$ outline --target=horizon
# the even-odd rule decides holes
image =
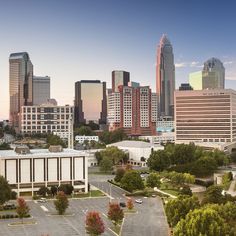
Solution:
[[[151,1],[145,2],[132,0],[119,2],[106,0],[96,1],[70,1],[69,5],[67,1],[45,1],[35,2],[27,0],[20,1],[3,2],[0,11],[0,18],[3,26],[0,32],[2,39],[0,46],[1,51],[0,60],[0,75],[1,79],[0,94],[0,119],[8,119],[9,109],[9,54],[24,51],[28,52],[34,67],[34,76],[51,76],[51,97],[56,99],[60,105],[68,104],[73,105],[74,95],[74,82],[82,80],[98,80],[107,82],[107,88],[111,88],[111,71],[116,70],[122,70],[130,72],[130,79],[143,85],[149,85],[155,93],[156,81],[155,69],[157,49],[162,34],[166,34],[173,47],[175,66],[176,90],[183,83],[188,83],[188,74],[202,69],[203,63],[213,56],[219,59],[224,63],[226,74],[225,88],[231,88],[236,90],[236,34],[233,30],[236,19],[234,12],[236,2],[229,0],[216,6],[212,0],[206,2],[202,0],[197,2],[191,1],[186,3],[182,0],[177,3],[170,1]]]

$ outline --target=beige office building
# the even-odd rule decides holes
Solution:
[[[175,91],[174,104],[175,102],[176,140],[177,143],[184,142],[182,143],[197,142],[224,143],[236,142],[236,91],[229,89],[213,89],[211,90],[185,91]]]

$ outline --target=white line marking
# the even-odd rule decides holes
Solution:
[[[43,211],[48,212],[48,210],[45,206],[41,205],[43,206],[39,206],[41,207]]]

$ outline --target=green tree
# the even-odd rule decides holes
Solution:
[[[5,143],[0,144],[0,150],[11,150],[11,148],[9,144],[4,142]]]
[[[6,201],[10,200],[11,196],[11,189],[8,183],[4,177],[2,176],[0,176],[0,205],[4,204]]]
[[[147,162],[148,167],[152,170],[161,171],[165,170],[166,169],[170,166],[170,159],[165,150],[160,150],[152,152],[152,153],[148,159]]]
[[[115,203],[110,203],[109,206],[108,214],[108,218],[115,224],[113,225],[117,225],[120,221],[121,222],[124,217],[124,213],[122,209],[120,208],[119,204]]]
[[[114,179],[116,182],[120,182],[125,173],[126,172],[124,168],[118,168],[116,171],[116,175]]]
[[[192,191],[188,185],[184,185],[181,189],[179,194],[181,195],[185,195],[192,196]]]
[[[117,142],[127,139],[127,135],[124,133],[123,129],[118,129],[114,131],[107,131],[101,132],[103,133],[99,135],[100,140],[106,144],[114,143]]]
[[[131,170],[129,172],[128,170],[122,178],[120,184],[121,182],[121,187],[131,192],[135,190],[140,190],[144,189],[144,184],[140,175],[137,171]]]
[[[204,208],[206,209],[195,209],[194,211],[190,211],[187,215],[185,219],[181,219],[180,221],[174,229],[174,236],[201,236],[199,235],[206,236],[222,236],[227,235],[227,227],[224,221],[216,211],[209,208]]]
[[[48,146],[53,145],[60,145],[65,148],[66,146],[65,142],[58,136],[57,135],[49,134],[47,137],[46,141],[47,141]]]
[[[67,195],[71,195],[74,189],[74,187],[70,184],[61,184],[58,189],[58,191],[62,191]]]
[[[152,188],[157,187],[159,188],[161,183],[160,178],[160,176],[156,173],[151,173],[147,176],[146,183],[147,186]]]
[[[169,200],[167,204],[165,205],[165,209],[168,221],[172,228],[173,227],[180,221],[180,220],[185,218],[185,217],[190,211],[191,210],[195,210],[193,209],[199,208],[200,204],[197,197],[196,196],[190,197],[184,196],[180,196],[176,199],[173,199]]]
[[[29,212],[29,208],[24,199],[22,198],[18,198],[17,200],[17,204],[18,204],[16,209],[16,213],[17,213],[20,219],[22,219],[22,224],[23,222],[23,218],[27,216]]]
[[[55,185],[51,186],[50,191],[53,197],[54,196],[56,195],[58,190],[57,186],[53,186]]]
[[[86,230],[87,234],[94,236],[100,235],[105,232],[105,227],[103,221],[98,212],[94,211],[90,211],[92,212],[88,212],[86,216]]]
[[[38,193],[40,195],[44,197],[48,194],[50,194],[50,190],[45,186],[43,186],[39,188]]]
[[[108,172],[112,170],[113,168],[113,164],[112,159],[106,156],[100,161],[100,171],[104,172]]]
[[[74,130],[75,135],[80,135],[84,136],[82,135],[89,136],[94,136],[95,134],[95,132],[88,126],[82,126],[78,128],[75,128],[75,132]]]
[[[225,198],[222,193],[223,189],[222,186],[217,185],[213,185],[209,187],[208,187],[204,195],[204,197],[202,201],[202,204],[211,203],[215,203],[220,204],[225,202]]]
[[[69,206],[69,202],[67,197],[63,191],[59,191],[57,194],[56,199],[54,202],[55,207],[58,212],[59,215],[63,215],[68,207]]]

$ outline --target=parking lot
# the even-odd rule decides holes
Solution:
[[[94,198],[90,199],[76,199],[70,200],[70,205],[66,212],[65,216],[53,215],[57,213],[56,212],[54,206],[53,201],[49,201],[45,203],[39,203],[35,201],[28,201],[27,203],[30,208],[30,213],[33,217],[33,219],[25,219],[25,221],[35,221],[38,223],[34,225],[8,226],[9,223],[16,222],[20,219],[16,219],[2,220],[0,222],[0,236],[39,236],[43,235],[56,236],[71,236],[86,235],[85,228],[85,216],[87,211],[94,210],[99,211],[105,224],[106,231],[103,235],[111,236],[115,234],[108,229],[108,228],[112,226],[111,222],[106,218],[107,211],[109,202],[109,198]]]

